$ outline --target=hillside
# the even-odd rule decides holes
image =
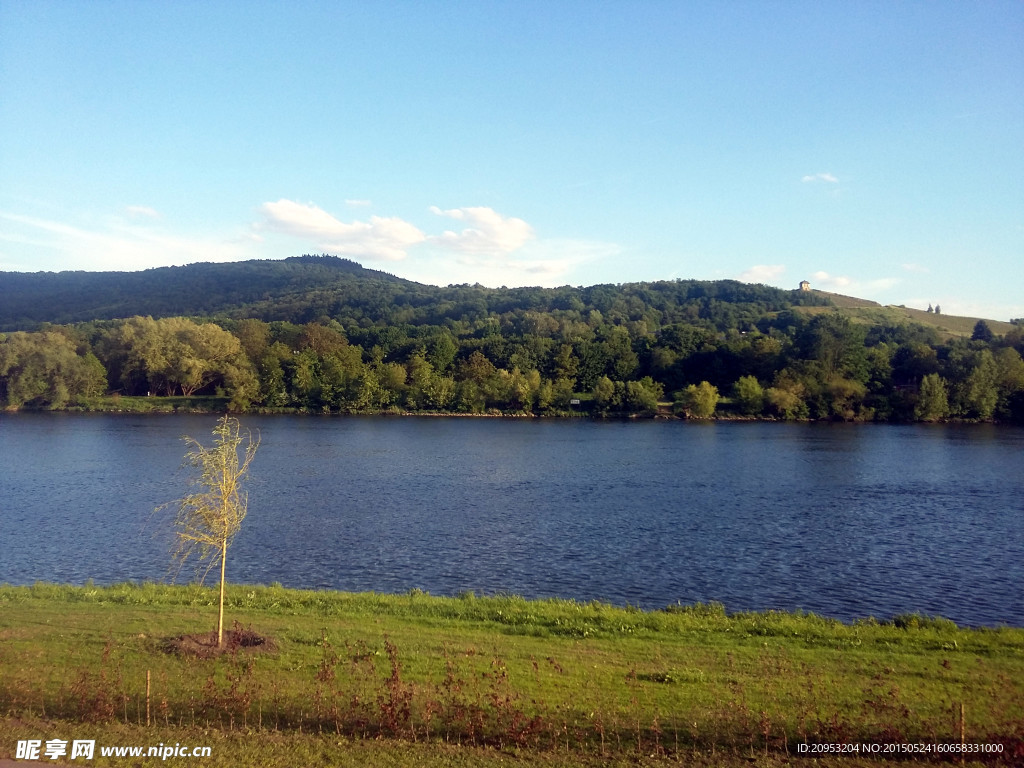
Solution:
[[[646,318],[652,327],[668,322],[701,320],[721,329],[755,321],[766,313],[804,304],[827,304],[826,299],[810,294],[730,281],[684,280],[584,287],[492,289],[477,285],[438,287],[412,282],[332,256],[306,256],[283,259],[211,264],[204,263],[131,272],[0,273],[0,331],[31,330],[44,323],[67,324],[145,316],[157,318],[178,316],[304,323],[334,319],[345,325],[438,325],[454,322],[471,322],[512,312],[553,312],[564,311],[612,313],[622,319]]]
[[[978,321],[983,319],[996,335],[1005,335],[1014,327],[1011,323],[984,318],[956,316],[892,305],[884,306],[872,301],[823,291],[812,290],[811,293],[826,299],[843,314],[855,322],[868,325],[901,326],[916,324],[935,329],[943,338],[970,337]],[[805,306],[797,310],[812,316],[829,310],[825,307]]]
[[[41,323],[64,324],[150,315],[156,317],[230,315],[251,306],[264,307],[269,303],[284,302],[325,290],[344,292],[356,286],[388,294],[400,286],[414,288],[419,285],[382,272],[366,269],[351,260],[332,257],[303,256],[278,260],[256,260],[228,263],[199,263],[178,267],[164,267],[135,272],[46,272],[32,273],[0,272],[0,330],[30,329]]]

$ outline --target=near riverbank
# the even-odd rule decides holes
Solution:
[[[0,757],[13,757],[17,739],[93,739],[103,745],[190,743],[213,747],[203,766],[249,764],[490,765],[515,756],[519,765],[573,765],[644,761],[706,765],[781,764],[811,744],[892,744],[902,757],[917,744],[933,744],[926,763],[963,743],[981,750],[967,757],[1008,764],[1024,757],[1024,628],[966,629],[947,621],[913,616],[845,624],[812,615],[769,613],[728,614],[718,605],[680,606],[653,612],[560,600],[528,601],[514,596],[438,598],[419,592],[395,595],[300,591],[275,587],[230,586],[226,616],[253,632],[227,653],[206,657],[185,651],[180,638],[208,631],[215,618],[215,592],[206,588],[134,585],[68,587],[41,585],[0,589]]]

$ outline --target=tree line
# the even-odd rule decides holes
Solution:
[[[548,309],[505,298],[506,306],[449,316],[439,323],[386,323],[324,317],[302,323],[284,320],[136,316],[0,334],[0,405],[7,408],[83,406],[106,394],[152,397],[218,395],[235,411],[292,409],[309,412],[401,412],[565,414],[576,412],[649,415],[661,410],[696,419],[719,415],[755,418],[890,421],[991,420],[1024,422],[1024,326],[999,337],[981,320],[970,339],[941,339],[935,330],[921,325],[860,325],[835,309],[810,314],[764,301],[731,302],[706,295],[658,306],[658,289],[640,284],[630,292],[609,292]]]

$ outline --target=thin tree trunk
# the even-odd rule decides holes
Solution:
[[[223,646],[223,625],[224,605],[225,583],[226,554],[227,544],[226,539],[222,544],[221,549],[221,564],[220,587],[219,612],[218,625],[218,647]]]

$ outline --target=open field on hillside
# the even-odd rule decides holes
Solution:
[[[1011,323],[983,318],[956,316],[891,305],[883,306],[872,301],[820,291],[813,292],[828,298],[842,314],[854,321],[869,325],[900,325],[910,323],[915,323],[934,328],[945,337],[970,337],[979,319],[984,319],[992,331],[998,335],[1004,335],[1014,327]],[[810,316],[829,313],[834,308],[815,306],[794,307],[794,311]]]
[[[181,636],[208,631],[216,616],[212,589],[129,584],[110,587],[0,587],[0,756],[12,756],[17,738],[93,738],[104,744],[209,743],[216,753],[202,765],[235,765],[242,754],[255,756],[248,764],[289,765],[328,761],[338,764],[485,765],[511,758],[524,766],[646,761],[708,765],[759,763],[779,765],[808,745],[846,743],[946,745],[986,743],[1003,752],[978,755],[989,762],[1024,756],[1024,629],[965,629],[944,620],[912,616],[847,625],[811,615],[768,613],[727,615],[720,605],[677,606],[656,612],[566,601],[528,601],[514,596],[438,598],[421,593],[402,595],[354,594],[231,586],[226,615],[264,639],[206,659],[181,652]]]

